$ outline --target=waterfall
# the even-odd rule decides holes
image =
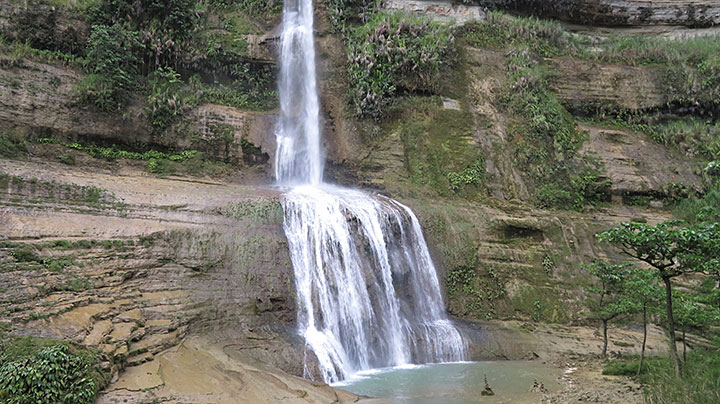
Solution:
[[[277,181],[283,183],[302,183],[319,184],[322,180],[323,161],[320,150],[319,105],[316,83],[314,38],[313,31],[313,5],[311,0],[285,0],[282,24],[279,89],[281,113],[279,123],[276,130],[276,138],[277,144],[275,162],[275,176]]]
[[[409,208],[394,200],[328,184],[322,181],[323,161],[320,144],[319,104],[316,85],[312,0],[286,0],[284,5],[279,87],[281,114],[276,130],[277,146],[275,161],[275,176],[279,184],[292,186],[283,199],[285,233],[288,239],[292,264],[294,268],[298,310],[297,317],[298,329],[317,358],[324,382],[337,382],[363,370],[417,363],[460,361],[465,359],[466,348],[461,335],[446,316],[436,270],[432,261],[417,218]]]

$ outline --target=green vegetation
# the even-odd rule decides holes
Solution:
[[[451,172],[447,174],[450,189],[456,192],[466,186],[473,185],[480,185],[483,183],[485,175],[486,167],[484,158],[481,157],[468,167],[458,172]]]
[[[72,344],[65,341],[5,335],[0,334],[0,401],[9,404],[39,403],[44,404],[89,404],[93,402],[99,390],[105,386],[109,380],[109,375],[100,370],[98,353]]]
[[[213,7],[238,10],[248,15],[253,16],[265,16],[267,17],[276,15],[281,12],[282,6],[282,2],[278,0],[221,0],[213,2]]]
[[[437,98],[426,98],[415,97],[399,101],[395,107],[388,109],[387,113],[388,121],[381,127],[388,132],[398,132],[404,147],[405,168],[413,185],[425,187],[442,196],[461,196],[468,199],[475,199],[485,193],[485,160],[473,144],[472,117],[464,111],[444,110]],[[396,114],[401,114],[402,119],[392,119]]]
[[[152,0],[96,0],[76,2],[49,0],[36,0],[19,9],[19,15],[0,31],[0,53],[7,56],[5,63],[21,64],[25,58],[52,63],[60,62],[84,67],[87,74],[76,87],[78,101],[107,113],[122,113],[135,93],[140,93],[148,97],[148,118],[157,132],[166,130],[196,103],[209,102],[241,108],[260,109],[274,108],[276,101],[274,73],[272,66],[253,60],[248,53],[247,35],[261,33],[266,29],[257,26],[257,19],[264,19],[269,26],[280,10],[281,2],[274,0],[225,0],[217,3],[200,0],[175,0],[163,2]],[[88,26],[88,32],[71,24],[77,20]],[[176,73],[168,80],[169,71],[182,71],[183,77]]]
[[[116,199],[112,193],[104,189],[93,186],[83,186],[75,184],[64,184],[53,181],[40,180],[36,178],[32,178],[28,179],[21,176],[13,176],[0,172],[0,188],[9,186],[18,191],[29,191],[30,193],[49,198],[60,198],[90,204],[114,203]]]
[[[680,201],[676,206],[673,213],[678,218],[690,223],[706,222],[720,222],[720,189],[716,186],[709,190],[706,194],[699,198],[687,198]]]
[[[55,50],[38,49],[31,47],[28,42],[9,41],[6,37],[0,35],[0,55],[2,58],[2,64],[9,67],[15,66],[18,67],[24,66],[25,60],[31,60],[44,63],[53,63],[81,67],[84,60],[82,57]],[[23,83],[12,83],[13,86],[18,87]]]
[[[710,112],[717,106],[720,99],[720,61],[717,57],[720,52],[720,42],[716,36],[707,36],[685,39],[680,41],[651,36],[618,36],[609,38],[605,43],[600,44],[603,50],[595,56],[600,61],[612,63],[621,63],[633,65],[656,65],[662,67],[666,94],[672,95],[672,102],[684,105],[692,106],[700,112],[706,111]]]
[[[102,111],[108,112],[117,111],[124,108],[130,96],[130,92],[136,88],[135,78],[138,60],[134,50],[143,46],[139,41],[139,34],[128,30],[120,24],[109,25],[93,25],[87,44],[87,55],[85,63],[85,68],[88,74],[78,86],[77,91],[82,101],[93,105]]]
[[[662,297],[662,292],[658,285],[658,278],[652,272],[637,268],[629,264],[619,264],[613,265],[601,260],[595,260],[592,264],[583,268],[593,275],[597,284],[586,289],[593,294],[589,295],[586,303],[590,310],[590,318],[601,322],[603,339],[602,357],[607,357],[608,337],[608,322],[631,318],[640,314],[643,326],[643,338],[639,363],[637,367],[637,375],[643,368],[647,339],[647,326],[650,319],[650,315],[654,314]]]
[[[665,358],[654,357],[648,359],[645,366],[640,369],[640,360],[635,356],[629,356],[623,359],[608,361],[603,371],[603,375],[628,376],[637,376],[639,381],[644,385],[645,402],[649,404],[683,404],[714,403],[720,401],[720,349],[697,348],[699,349],[689,352],[682,377],[677,377],[674,372],[672,362]]]
[[[625,254],[650,266],[655,276],[662,280],[665,291],[665,321],[670,355],[677,375],[680,376],[682,372],[682,362],[678,354],[676,344],[676,322],[673,306],[673,288],[672,279],[690,273],[718,274],[717,264],[720,260],[720,222],[703,222],[693,225],[679,227],[683,222],[669,221],[653,226],[636,222],[624,223],[598,235],[598,240],[616,245]]]
[[[131,0],[103,0],[89,12],[89,19],[94,26],[105,27],[123,27],[129,36],[138,38],[141,45],[134,50],[135,58],[143,63],[143,69],[147,72],[151,72],[161,67],[168,66],[177,67],[177,62],[180,51],[190,37],[198,22],[198,16],[196,12],[197,0],[170,0],[166,1],[142,0],[137,3]]]
[[[39,269],[43,268],[53,272],[62,272],[68,267],[82,265],[74,260],[72,256],[50,257],[45,257],[39,256],[37,246],[29,244],[18,243],[16,246],[10,247],[9,255],[14,259],[15,263],[5,263],[2,269],[3,273],[16,270]]]
[[[23,155],[27,153],[27,150],[24,142],[21,138],[17,138],[11,134],[4,132],[0,132],[0,157],[9,158],[15,158]]]
[[[181,76],[170,67],[161,67],[153,73],[150,79],[150,94],[147,100],[147,114],[152,125],[156,131],[161,132],[168,128],[173,123],[179,119],[192,107],[198,102],[192,95],[189,88],[184,86]]]
[[[455,52],[454,39],[450,26],[430,21],[426,18],[412,17],[398,13],[377,13],[364,24],[350,31],[347,36],[348,62],[348,72],[350,83],[350,100],[355,107],[356,116],[379,118],[397,93],[432,92],[437,88],[439,75],[445,69],[452,65]]]
[[[608,323],[628,311],[625,303],[622,299],[624,291],[626,279],[630,275],[630,270],[627,264],[612,265],[600,260],[596,260],[591,265],[583,268],[598,280],[598,286],[591,286],[588,289],[592,294],[587,303],[591,310],[591,318],[599,320],[602,324],[603,342],[602,357],[607,357],[608,335]]]
[[[645,396],[647,404],[690,404],[719,402],[720,398],[720,349],[712,350],[701,349],[697,351],[689,353],[682,377],[678,378],[674,374],[672,365],[668,361],[660,362],[654,366],[650,366],[646,382]]]
[[[100,158],[108,160],[124,159],[135,160],[150,160],[154,159],[159,160],[182,161],[188,160],[193,158],[198,155],[198,150],[186,150],[180,153],[166,153],[155,150],[149,150],[141,153],[118,149],[117,146],[105,147],[90,145],[83,145],[79,143],[64,143],[51,138],[41,138],[37,140],[38,143],[53,144],[59,145],[71,149],[80,151],[88,154],[96,158]]]
[[[644,375],[648,374],[648,369],[655,369],[668,361],[666,360],[668,359],[655,357],[647,358],[644,364],[641,367],[641,361],[637,356],[633,355],[619,360],[610,360],[606,362],[602,372],[603,375],[618,376],[628,376],[630,377]]]
[[[325,2],[328,12],[329,17],[335,31],[344,36],[348,34],[354,25],[366,23],[377,11],[380,7],[381,2],[377,0],[326,0]]]
[[[7,20],[8,24],[3,31],[9,40],[20,43],[24,43],[35,49],[72,55],[81,55],[83,51],[84,34],[82,28],[72,24],[63,24],[62,19],[74,18],[73,13],[62,7],[53,7],[56,5],[33,0],[28,6],[18,10]]]
[[[226,216],[239,220],[250,220],[261,223],[268,224],[282,223],[283,213],[282,206],[278,201],[258,200],[245,200],[240,202],[235,203],[225,206],[221,209],[221,213]]]
[[[487,14],[486,19],[468,24],[463,27],[463,36],[469,45],[479,47],[505,48],[511,46],[531,49],[544,57],[558,56],[571,53],[581,47],[582,37],[568,33],[560,23],[553,21],[534,18],[521,18],[508,15],[501,12],[494,11]]]
[[[584,134],[578,131],[573,119],[549,88],[548,83],[550,72],[537,61],[530,49],[514,48],[508,60],[508,83],[501,98],[502,105],[511,117],[508,127],[515,149],[516,162],[536,186],[535,196],[537,207],[571,209],[582,211],[585,205],[594,204],[606,201],[608,197],[609,180],[601,175],[599,168],[585,161],[576,159],[576,153],[584,140]]]

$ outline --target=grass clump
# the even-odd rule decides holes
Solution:
[[[654,368],[667,361],[665,358],[645,358],[642,369],[640,369],[640,359],[635,355],[619,360],[610,360],[605,365],[602,372],[603,375],[618,376],[628,376],[633,377],[639,375],[646,375],[651,367]]]
[[[355,114],[359,117],[372,117],[378,119],[397,94],[404,92],[433,92],[437,85],[439,74],[452,63],[455,52],[454,38],[450,25],[433,22],[426,18],[412,17],[398,13],[378,13],[364,24],[352,30],[347,37],[348,59],[348,73],[350,81],[350,99],[355,108]]]
[[[576,52],[583,42],[582,37],[568,33],[560,23],[552,20],[544,20],[532,17],[528,18],[515,17],[500,12],[494,11],[489,13],[483,21],[479,21],[468,24],[463,28],[463,37],[471,46],[482,47],[506,47],[511,45],[522,46],[527,46],[543,56],[557,56]]]
[[[276,201],[262,200],[247,200],[235,203],[226,206],[221,209],[221,213],[225,216],[240,220],[251,220],[259,223],[270,224],[282,222],[283,214],[282,207],[280,203]]]
[[[669,361],[660,361],[648,365],[647,376],[642,380],[646,383],[645,392],[645,402],[649,404],[682,404],[715,403],[720,402],[720,351],[700,349],[689,353],[683,369],[683,374],[680,378],[675,375]]]
[[[146,112],[153,127],[156,132],[162,132],[179,119],[193,107],[197,104],[197,98],[189,88],[185,86],[179,74],[169,67],[161,67],[153,73],[150,79],[150,94],[147,99],[147,103]]]
[[[26,146],[24,141],[13,136],[5,132],[0,132],[0,157],[7,158],[14,158],[22,156],[26,154],[27,152]]]
[[[652,138],[659,143],[678,148],[685,154],[691,156],[699,156],[710,159],[716,158],[720,150],[720,122],[707,121],[694,118],[690,118],[685,120],[673,121],[660,125],[653,125],[649,133]]]

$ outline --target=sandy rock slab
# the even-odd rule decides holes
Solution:
[[[155,360],[141,365],[129,368],[101,394],[97,404],[136,404],[153,402],[172,403],[254,404],[287,403],[347,403],[358,402],[361,398],[351,393],[284,373],[249,358],[227,355],[220,344],[215,344],[201,337],[193,337],[185,340],[182,344],[156,355]]]

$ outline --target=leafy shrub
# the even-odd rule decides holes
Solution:
[[[644,132],[649,133],[652,138],[659,143],[681,149],[686,155],[693,156],[698,155],[707,158],[715,158],[720,150],[720,123],[691,118],[685,120],[673,121],[663,125],[654,125]]]
[[[577,175],[567,174],[567,168],[562,167],[556,171],[556,178],[540,186],[536,193],[536,206],[543,208],[551,208],[568,209],[582,211],[586,205],[592,205],[602,202],[607,202],[609,198],[609,192],[610,180],[599,175],[597,171],[593,170],[587,168]]]
[[[113,145],[112,147],[103,147],[92,145],[84,145],[77,143],[65,143],[57,141],[51,138],[41,138],[37,140],[38,143],[55,144],[59,145],[87,153],[93,157],[97,158],[101,158],[109,160],[121,159],[144,160],[148,160],[153,158],[158,159],[167,159],[173,161],[182,161],[194,158],[199,153],[195,150],[186,150],[179,153],[166,153],[155,150],[150,150],[140,153],[120,149]]]
[[[129,93],[135,86],[136,65],[137,59],[133,51],[142,46],[139,42],[137,33],[127,30],[118,24],[110,26],[104,25],[94,25],[88,42],[85,70],[90,74],[77,86],[82,101],[92,104],[100,110],[107,112],[116,111],[125,106]]]
[[[574,209],[576,202],[576,197],[569,191],[560,188],[554,184],[545,184],[540,187],[536,194],[536,206],[543,208],[553,208]]]
[[[16,248],[11,252],[11,256],[18,262],[41,262],[41,260],[36,254],[36,250],[32,246],[28,245],[23,245],[23,246]]]
[[[152,125],[156,131],[161,131],[167,128],[197,103],[197,99],[188,87],[186,87],[181,79],[179,74],[169,67],[160,68],[154,72],[150,80],[151,91],[148,97],[148,105],[146,111]]]
[[[348,36],[348,70],[351,86],[349,95],[359,117],[368,116],[379,118],[384,108],[392,102],[391,97],[399,91],[432,91],[436,87],[438,75],[442,69],[450,65],[455,51],[453,35],[449,26],[416,17],[410,17],[404,14],[391,14],[379,13],[365,24],[353,30]]]
[[[276,14],[280,12],[282,8],[282,1],[276,0],[217,0],[212,3],[214,7],[229,9],[227,8],[233,8],[249,15],[254,16],[268,16]]]
[[[106,26],[121,25],[126,26],[130,30],[143,33],[142,41],[147,51],[151,52],[153,67],[168,65],[175,59],[175,52],[180,44],[191,36],[197,23],[196,0],[104,0],[88,12],[92,23]]]
[[[484,159],[478,159],[476,162],[462,171],[458,172],[452,172],[447,174],[448,179],[450,184],[450,188],[454,191],[458,191],[463,187],[467,185],[478,185],[484,182],[485,173],[486,167]]]
[[[688,198],[683,200],[678,203],[673,212],[675,216],[690,223],[695,223],[703,221],[715,221],[720,222],[720,190],[717,186],[707,192],[702,198]]]
[[[62,154],[58,156],[59,160],[64,164],[69,165],[75,165],[76,161],[75,157],[73,155],[67,154]]]
[[[96,359],[91,355],[78,353],[65,344],[60,344],[45,348],[33,356],[13,361],[2,361],[0,368],[0,401],[7,404],[24,404],[28,403],[49,404],[89,404],[93,402],[97,393],[104,383],[103,379],[94,368]]]
[[[33,1],[23,7],[19,7],[16,12],[7,19],[8,24],[2,30],[9,40],[25,43],[36,49],[61,52],[68,54],[82,54],[85,38],[82,30],[71,24],[59,24],[58,20],[63,17],[63,8],[54,6],[44,1]]]

